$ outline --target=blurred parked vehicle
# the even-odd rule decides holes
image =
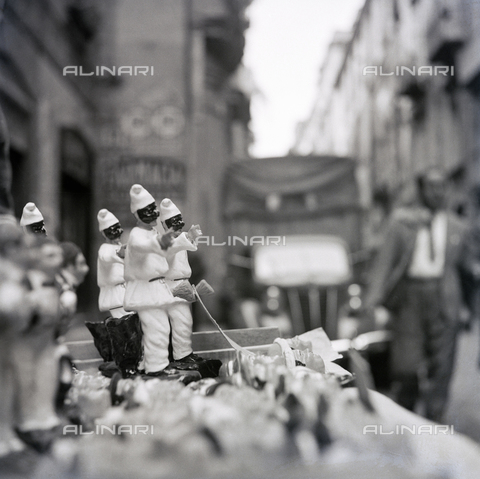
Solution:
[[[387,351],[387,336],[379,342],[377,336],[361,336],[377,329],[375,322],[361,314],[365,272],[371,256],[362,245],[362,229],[365,212],[362,208],[355,159],[329,156],[289,156],[281,158],[268,158],[236,162],[226,172],[223,211],[229,247],[227,272],[224,287],[224,316],[228,327],[240,327],[277,326],[285,337],[295,335],[322,326],[331,340],[342,341],[335,344],[345,353],[355,337],[360,336],[356,345],[363,347],[365,357],[375,350]]]

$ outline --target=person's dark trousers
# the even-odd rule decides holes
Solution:
[[[391,361],[392,373],[397,382],[396,400],[407,409],[413,410],[420,396],[424,402],[426,417],[435,421],[441,421],[448,397],[448,390],[453,371],[455,356],[457,329],[455,318],[447,318],[442,309],[442,303],[440,291],[440,280],[424,280],[410,279],[405,281],[404,299],[395,314]],[[425,368],[427,372],[427,381],[425,387],[419,388],[417,377],[421,368]]]
[[[437,422],[442,422],[448,399],[450,382],[453,375],[453,371],[455,362],[458,327],[458,323],[454,321],[449,321],[444,317],[438,330],[432,335],[431,340],[427,345],[431,348],[428,352],[427,373],[427,382],[424,394],[425,408],[425,415],[427,418]]]

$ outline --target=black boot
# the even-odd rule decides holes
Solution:
[[[101,356],[105,362],[109,362],[113,360],[112,351],[112,347],[110,338],[106,328],[106,322],[108,320],[97,322],[89,321],[85,321],[85,325],[89,330],[93,337],[94,344]]]
[[[132,313],[119,318],[109,318],[106,322],[106,327],[111,341],[112,347],[113,359],[120,370],[124,379],[137,373],[137,366],[141,359],[142,355],[142,332],[140,322],[137,313]]]
[[[219,371],[222,364],[220,360],[214,359],[205,359],[197,355],[192,352],[184,358],[171,362],[169,366],[171,368],[182,371],[183,370],[198,371],[202,378],[213,378],[218,377]]]

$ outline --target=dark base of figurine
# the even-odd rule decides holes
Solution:
[[[198,371],[189,371],[187,370],[183,371],[166,368],[165,370],[149,373],[142,372],[133,377],[139,377],[146,381],[154,379],[158,379],[168,381],[173,381],[180,382],[186,385],[192,382],[203,379]],[[118,382],[123,379],[121,373],[117,373],[112,376],[109,388],[112,406],[118,405],[123,402],[125,398],[120,394],[117,393]]]
[[[192,382],[200,380],[204,378],[214,378],[218,377],[219,371],[222,364],[220,360],[201,358],[192,354],[195,358],[190,357],[170,363],[168,367],[163,370],[156,372],[149,372],[141,371],[134,374],[130,374],[126,376],[117,370],[113,375],[109,386],[112,405],[119,405],[124,399],[117,391],[118,382],[122,379],[139,377],[146,381],[153,379],[157,379],[169,381],[175,381],[180,382],[186,385]]]
[[[169,367],[175,370],[184,371],[195,371],[199,372],[202,378],[214,378],[218,377],[220,368],[222,364],[220,360],[214,359],[209,359],[199,358],[197,355],[194,360],[182,360],[174,361],[170,363]]]
[[[100,364],[98,368],[102,375],[106,377],[111,378],[117,373],[121,373],[121,372],[120,368],[116,365],[114,361],[110,361]]]
[[[26,444],[31,447],[35,450],[40,453],[44,453],[49,451],[55,439],[59,437],[61,433],[61,426],[57,426],[52,428],[47,429],[43,429],[31,430],[25,431],[17,429],[16,432],[19,438]]]
[[[220,368],[222,364],[220,360],[208,359],[204,359],[196,363],[184,363],[177,361],[170,363],[166,370],[157,372],[145,373],[145,371],[125,370],[122,371],[114,362],[109,362],[103,363],[99,366],[99,370],[105,377],[112,378],[115,374],[119,374],[122,379],[133,378],[139,376],[146,380],[155,377],[170,380],[178,379],[179,375],[188,375],[198,380],[205,378],[214,378],[218,377]]]
[[[167,369],[158,372],[148,373],[142,373],[138,375],[144,380],[157,379],[172,381],[176,381],[181,382],[186,385],[191,382],[200,380],[202,378],[201,374],[197,371],[182,371],[174,369]]]
[[[171,362],[165,371],[143,373],[138,371],[136,367],[141,360],[142,352],[142,332],[140,322],[137,313],[130,313],[120,318],[110,318],[101,322],[85,322],[94,339],[94,343],[105,362],[99,366],[100,372],[105,376],[111,378],[118,372],[123,379],[135,377],[139,375],[146,380],[156,377],[169,380],[180,380],[185,383],[204,378],[214,378],[218,376],[222,361],[202,358],[193,353],[179,360]],[[171,374],[172,370],[177,372]]]

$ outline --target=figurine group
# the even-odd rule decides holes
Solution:
[[[2,392],[0,396],[0,457],[22,450],[27,444],[40,451],[46,450],[58,433],[61,423],[61,408],[71,377],[72,370],[67,348],[62,343],[62,338],[76,309],[76,288],[83,280],[88,271],[84,256],[78,247],[72,243],[61,243],[47,236],[43,217],[34,203],[26,203],[19,226],[14,218],[6,215],[0,219],[0,381]]]
[[[180,211],[169,198],[163,199],[158,209],[154,198],[143,186],[136,184],[130,188],[130,209],[136,220],[136,225],[131,231],[126,245],[121,244],[122,227],[114,214],[103,208],[98,214],[99,229],[106,241],[99,249],[98,260],[99,310],[110,312],[112,318],[124,318],[127,322],[132,316],[132,312],[137,313],[141,329],[142,357],[132,372],[121,368],[123,376],[137,372],[149,377],[170,377],[175,374],[175,369],[189,368],[198,370],[198,365],[205,365],[206,361],[193,353],[191,337],[193,322],[189,301],[176,293],[180,285],[186,285],[192,290],[189,280],[192,272],[188,260],[187,251],[197,251],[196,238],[202,234],[199,225],[192,226],[187,232],[182,232],[185,225]],[[173,362],[169,358],[170,336]],[[106,329],[111,329],[111,320],[106,320]],[[125,344],[120,347],[125,350]]]

